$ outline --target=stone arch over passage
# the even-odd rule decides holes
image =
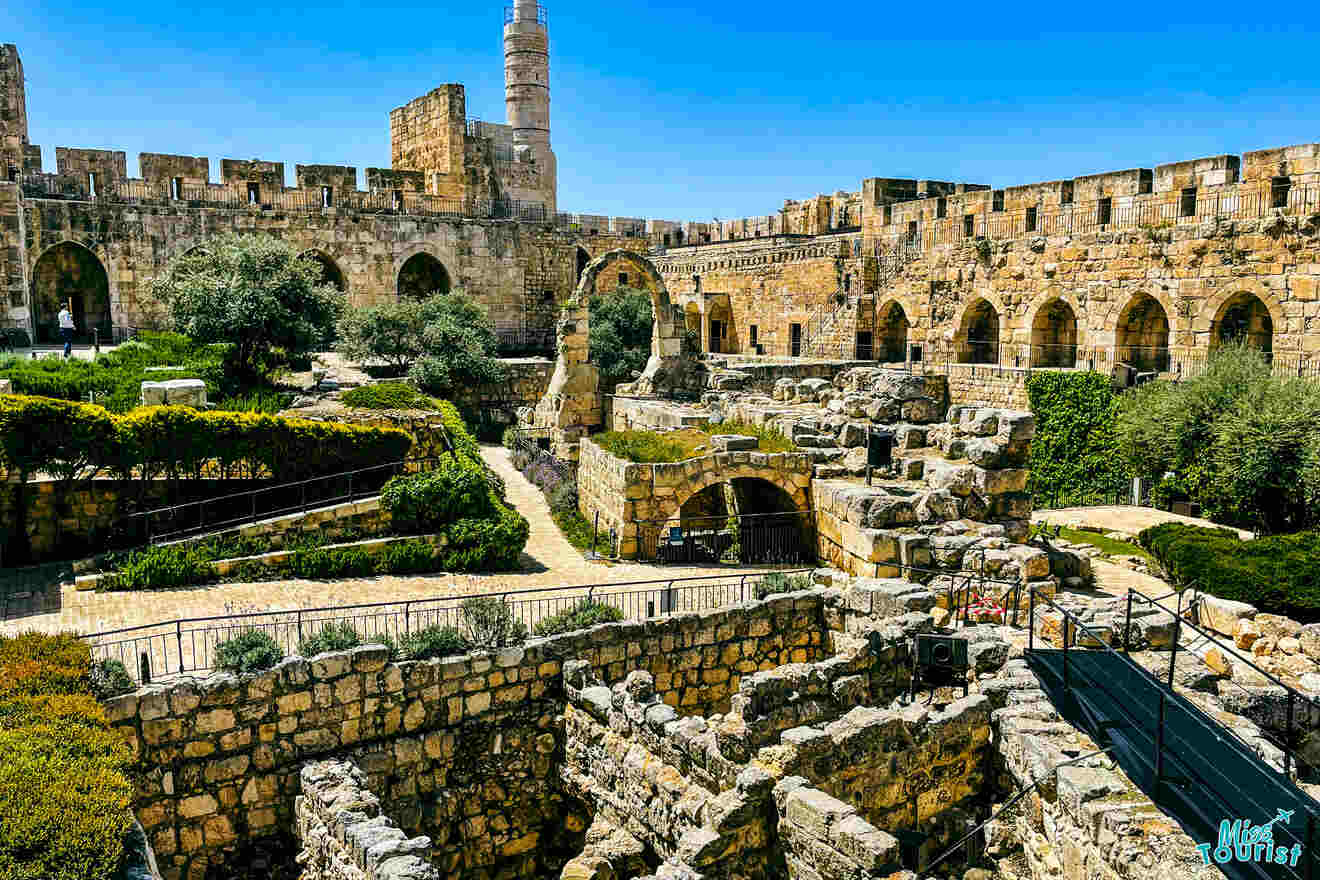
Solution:
[[[1116,360],[1143,371],[1167,371],[1169,367],[1169,353],[1170,325],[1167,312],[1160,301],[1148,293],[1136,294],[1119,313],[1115,328]]]
[[[581,279],[582,275],[591,259],[589,254],[583,247],[578,247],[576,253],[576,260],[575,285]]]
[[[995,364],[999,363],[1000,315],[991,302],[983,297],[973,302],[965,311],[955,340],[957,355],[957,362],[973,364]]]
[[[1243,343],[1266,353],[1273,352],[1274,321],[1266,304],[1254,293],[1242,291],[1228,297],[1220,306],[1211,325],[1210,347],[1228,343]]]
[[[912,326],[901,304],[896,300],[890,300],[877,314],[876,325],[875,358],[882,363],[902,362],[906,361],[909,335]]]
[[[1043,304],[1035,313],[1031,326],[1031,367],[1064,367],[1071,368],[1076,365],[1078,336],[1078,323],[1076,314],[1070,304],[1061,298],[1056,297]]]
[[[451,289],[450,275],[441,261],[429,253],[418,252],[407,259],[399,270],[397,282],[397,295],[399,299],[424,299],[436,293],[448,294]]]
[[[58,315],[62,303],[70,302],[78,337],[90,336],[93,329],[99,330],[103,339],[109,339],[111,331],[110,291],[108,275],[100,259],[89,249],[75,242],[67,241],[52,246],[39,257],[34,267],[31,293],[32,319],[37,341],[54,341],[59,338]]]
[[[321,269],[320,282],[324,284],[330,284],[342,293],[346,293],[348,288],[343,273],[333,258],[318,249],[312,249],[303,252],[300,256],[314,261]]]
[[[805,497],[789,479],[786,483],[762,469],[757,476],[716,475],[714,481],[690,493],[668,519],[644,526],[643,543],[672,535],[671,529],[679,528],[684,551],[675,554],[679,560],[696,562],[722,560],[750,564],[777,562],[805,562],[815,559],[818,552],[810,518],[804,515]]]

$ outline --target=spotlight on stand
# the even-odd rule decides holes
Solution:
[[[968,692],[967,672],[970,668],[967,639],[955,636],[931,634],[917,634],[911,692],[913,697],[923,684],[933,689],[961,682],[964,697]]]

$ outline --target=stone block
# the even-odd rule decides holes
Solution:
[[[721,451],[755,450],[759,445],[759,440],[756,436],[724,434],[711,435],[710,442],[713,449]]]
[[[1242,619],[1251,619],[1257,617],[1257,609],[1248,603],[1224,599],[1203,593],[1199,595],[1198,612],[1198,623],[1202,626],[1227,636],[1233,637],[1238,621]]]
[[[145,381],[141,383],[140,389],[142,405],[146,406],[161,405],[180,405],[206,409],[207,403],[205,382],[200,379],[174,379],[160,382]]]

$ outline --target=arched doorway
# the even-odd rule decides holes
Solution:
[[[316,250],[308,250],[299,256],[315,261],[320,269],[320,275],[319,282],[323,284],[329,284],[342,293],[347,291],[347,285],[343,274],[334,260],[323,252]]]
[[[709,331],[705,349],[710,353],[733,353],[736,348],[736,335],[731,328],[732,320],[732,312],[726,296],[709,303]]]
[[[982,297],[969,307],[964,315],[957,343],[957,359],[959,363],[980,364],[995,364],[999,362],[999,316],[993,305]]]
[[[902,362],[906,360],[907,343],[910,325],[902,306],[896,301],[892,301],[882,311],[877,319],[878,343],[876,354],[876,359],[883,363]]]
[[[798,508],[792,495],[771,481],[757,477],[738,477],[708,485],[687,498],[673,517],[663,524],[655,523],[657,558],[667,562],[760,564],[809,562],[815,559],[814,537],[809,516]],[[643,536],[643,548],[650,544],[649,536]]]
[[[1167,371],[1169,367],[1169,321],[1163,305],[1154,297],[1146,293],[1142,293],[1132,298],[1120,314],[1115,328],[1116,360],[1129,365],[1140,371]]]
[[[1076,365],[1077,347],[1077,318],[1071,306],[1063,300],[1057,298],[1050,301],[1037,310],[1032,326],[1031,347],[1031,367],[1062,367],[1071,368]]]
[[[449,273],[439,260],[427,253],[423,252],[412,256],[403,264],[398,275],[397,292],[399,299],[424,299],[436,294],[446,294],[450,292],[451,286]]]
[[[1273,322],[1265,303],[1253,293],[1241,292],[1225,301],[1215,319],[1211,336],[1211,345],[1234,343],[1248,345],[1268,354],[1272,351]]]
[[[578,282],[591,259],[589,254],[583,247],[578,247],[576,254],[576,268],[574,285]]]
[[[31,297],[35,334],[38,341],[51,342],[59,340],[58,315],[63,303],[70,302],[78,339],[90,339],[93,329],[98,330],[102,339],[110,339],[112,335],[108,275],[99,258],[90,250],[73,242],[63,242],[52,247],[43,253],[34,267]]]

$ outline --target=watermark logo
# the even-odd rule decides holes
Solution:
[[[1220,823],[1217,843],[1206,843],[1195,846],[1205,865],[1217,864],[1222,865],[1232,861],[1296,867],[1302,853],[1302,844],[1295,844],[1290,847],[1275,844],[1273,836],[1273,826],[1280,822],[1287,826],[1296,811],[1279,809],[1274,818],[1261,825],[1254,825],[1247,819],[1224,820]]]

